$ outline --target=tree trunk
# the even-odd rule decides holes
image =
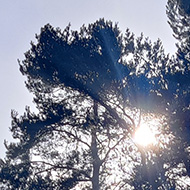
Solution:
[[[92,130],[92,135],[91,150],[93,162],[93,168],[92,185],[92,189],[95,190],[100,190],[99,177],[100,168],[101,164],[101,161],[98,154],[97,137],[96,130],[98,114],[97,107],[97,102],[94,102],[94,126]]]
[[[91,149],[92,153],[93,165],[93,169],[92,184],[93,190],[98,190],[100,189],[99,180],[99,175],[101,163],[100,159],[98,155],[98,150],[96,138],[96,133],[95,133],[93,134],[92,135],[92,140]]]
[[[99,177],[99,172],[100,166],[94,165],[93,166],[93,170],[92,185],[92,189],[95,190],[100,190]]]

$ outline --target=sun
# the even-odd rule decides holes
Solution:
[[[134,135],[134,139],[135,143],[136,143],[141,146],[146,147],[150,145],[152,145],[156,144],[156,139],[154,131],[151,130],[148,124],[144,123],[142,123],[136,130]]]

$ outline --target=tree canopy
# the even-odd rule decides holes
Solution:
[[[153,189],[188,189],[190,185],[190,168],[189,164],[190,130],[189,122],[190,102],[190,57],[189,33],[190,20],[188,9],[184,9],[183,1],[168,0],[167,13],[170,25],[174,31],[174,35],[179,41],[177,54],[173,56],[166,55],[160,39],[154,42],[142,35],[136,38],[128,29],[122,35],[117,24],[101,19],[87,26],[83,25],[79,31],[72,31],[69,24],[63,31],[48,24],[42,28],[40,34],[36,36],[37,43],[32,42],[30,50],[25,53],[25,59],[19,62],[21,73],[27,78],[26,87],[33,94],[38,113],[32,113],[27,106],[25,112],[21,117],[16,111],[12,111],[12,125],[11,130],[16,142],[11,143],[5,142],[7,150],[5,159],[0,160],[0,180],[2,188],[11,190],[24,189],[29,190],[36,189],[49,190],[70,189],[74,190],[81,189],[91,189],[95,190],[106,189],[136,189],[140,190]],[[134,134],[144,123],[152,129],[155,128],[155,142],[145,146],[135,142]]]

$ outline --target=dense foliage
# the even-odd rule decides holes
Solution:
[[[34,101],[39,113],[31,113],[29,106],[21,117],[16,111],[12,111],[12,125],[11,130],[17,142],[12,143],[4,142],[7,150],[5,159],[0,161],[0,181],[4,189],[14,190],[27,189],[25,190],[40,189],[44,190],[53,189],[91,189],[95,190],[104,189],[136,189],[140,190],[151,189],[185,189],[189,188],[190,169],[189,164],[189,142],[190,82],[189,75],[190,70],[189,37],[190,18],[188,10],[184,9],[181,1],[168,0],[167,10],[169,23],[173,30],[175,37],[179,39],[177,56],[166,55],[160,40],[153,43],[142,35],[137,38],[127,29],[124,35],[120,33],[118,26],[111,22],[101,19],[87,26],[82,26],[79,32],[70,30],[70,25],[62,31],[58,28],[54,28],[48,24],[43,27],[40,34],[36,35],[37,43],[31,43],[31,49],[25,53],[25,59],[20,63],[20,71],[27,77],[26,86],[30,92],[34,94]],[[141,123],[142,119],[151,122],[151,120],[157,121],[157,144],[143,147],[134,142],[134,133]]]

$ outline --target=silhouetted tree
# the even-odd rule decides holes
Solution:
[[[4,143],[7,149],[6,158],[1,162],[0,181],[9,189],[91,189],[95,190],[104,189],[170,189],[181,186],[178,182],[184,175],[188,175],[187,155],[184,160],[183,154],[188,155],[187,144],[183,140],[187,127],[183,125],[187,115],[189,96],[189,82],[183,83],[188,76],[183,71],[188,71],[187,66],[174,57],[171,58],[165,54],[160,40],[153,43],[142,35],[135,39],[133,34],[128,29],[123,36],[117,26],[100,18],[100,20],[88,26],[82,26],[79,32],[70,30],[70,25],[63,31],[54,28],[48,24],[41,29],[41,34],[36,36],[37,44],[31,43],[31,49],[25,53],[25,59],[20,64],[20,71],[27,77],[26,86],[34,95],[34,101],[39,113],[32,113],[27,106],[24,115],[19,117],[16,111],[12,111],[12,125],[11,130],[17,143]],[[162,129],[157,138],[158,142],[157,147],[144,148],[136,144],[133,139],[135,128],[139,126],[142,115],[161,116]],[[163,138],[171,138],[170,143],[164,142]]]
[[[3,164],[1,172],[2,174],[1,178],[3,183],[7,183],[8,189],[30,189],[34,188],[43,189],[70,189],[75,187],[96,189],[105,188],[113,183],[112,174],[113,170],[111,164],[112,160],[121,158],[129,161],[128,155],[122,146],[119,150],[115,148],[128,141],[131,141],[128,136],[133,120],[126,114],[130,121],[126,121],[114,110],[119,101],[123,101],[122,89],[125,66],[119,62],[122,52],[123,46],[121,42],[121,35],[117,27],[112,25],[112,23],[101,20],[87,27],[83,26],[79,32],[70,31],[69,26],[62,32],[48,25],[42,28],[41,34],[37,37],[38,42],[37,45],[32,44],[31,50],[25,54],[25,59],[20,65],[20,69],[23,74],[27,76],[26,86],[35,96],[34,101],[39,111],[38,115],[31,112],[28,107],[23,116],[19,117],[15,111],[12,112],[12,127],[13,137],[20,141],[17,143],[5,144],[8,150],[6,160],[6,164]],[[26,169],[27,173],[23,179],[19,177],[21,170],[19,169],[10,174],[11,167],[17,166],[17,162],[23,168],[27,165]],[[118,181],[122,183],[124,176]],[[15,177],[19,181],[15,185]],[[27,160],[22,156],[28,156]],[[120,155],[119,158],[115,155]]]

